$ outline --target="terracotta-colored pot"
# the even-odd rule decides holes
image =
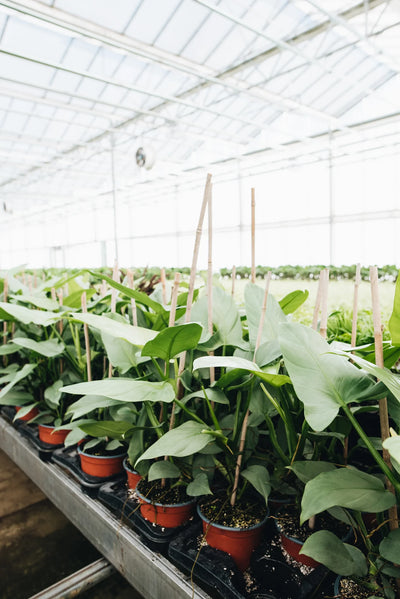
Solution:
[[[297,562],[309,567],[315,568],[321,564],[310,557],[299,553],[303,546],[304,542],[283,532],[282,528],[279,525],[279,521],[275,520],[276,525],[280,535],[281,547]]]
[[[233,559],[240,570],[243,571],[248,568],[253,550],[260,544],[264,527],[269,516],[269,513],[260,523],[248,528],[234,528],[212,523],[204,515],[201,511],[200,505],[197,507],[198,513],[203,522],[203,531],[207,544],[215,548],[223,551],[229,554]]]
[[[38,408],[34,407],[28,412],[28,413],[21,417],[17,416],[16,415],[16,419],[23,421],[28,421],[32,419],[39,414],[39,412]],[[16,406],[16,412],[19,412],[21,408],[21,406]]]
[[[39,427],[39,438],[42,442],[53,445],[63,445],[66,438],[70,431],[71,430],[60,430],[53,432],[55,427],[51,425],[39,424],[38,429]]]
[[[165,528],[172,528],[181,526],[190,520],[194,512],[195,502],[193,499],[183,503],[175,504],[169,504],[153,503],[146,497],[139,492],[136,487],[136,493],[140,503],[140,510],[141,514],[146,520]]]
[[[142,478],[142,477],[137,471],[133,470],[129,464],[127,463],[127,459],[125,458],[123,462],[123,466],[126,472],[127,476],[128,487],[133,490],[135,490],[138,483]]]
[[[107,478],[123,471],[123,461],[126,455],[125,452],[117,455],[103,456],[92,455],[84,452],[78,446],[78,452],[80,459],[81,467],[82,471],[89,475],[100,478]]]

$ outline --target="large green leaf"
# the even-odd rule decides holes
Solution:
[[[298,396],[304,405],[305,418],[311,427],[317,431],[322,431],[334,420],[338,413],[341,405],[357,400],[360,395],[365,396],[374,386],[374,382],[363,372],[348,361],[347,357],[330,353],[331,347],[317,332],[308,327],[295,323],[283,323],[280,327],[280,342],[286,367],[293,385]]]
[[[400,346],[400,277],[397,277],[394,299],[393,310],[391,316],[389,320],[389,329],[391,336],[392,344],[396,346]]]
[[[122,378],[109,378],[104,380],[80,383],[66,386],[61,389],[62,392],[78,395],[99,395],[116,400],[130,402],[138,402],[147,401],[154,402],[158,401],[167,402],[172,402],[175,397],[175,393],[171,384],[165,381],[161,382],[153,382]]]
[[[146,358],[142,358],[140,354],[140,348],[125,340],[109,334],[103,331],[101,334],[101,339],[112,366],[117,368],[121,374],[127,373],[130,368],[135,367],[140,363],[146,361]],[[107,313],[104,316],[110,319],[121,323],[125,326],[127,324],[124,318],[119,314]]]
[[[291,382],[289,377],[285,375],[275,374],[269,372],[265,372],[255,363],[240,357],[232,356],[206,356],[195,359],[193,365],[193,370],[215,367],[229,368],[237,370],[238,378],[245,372],[251,373],[265,382],[278,387]],[[232,380],[228,382],[231,384]]]
[[[0,346],[0,355],[9,355],[15,353],[21,349],[16,345],[11,342],[12,343],[10,343]]]
[[[104,333],[113,337],[123,339],[136,346],[141,347],[156,336],[156,331],[116,321],[106,317],[87,313],[83,313],[81,314],[72,314],[71,319],[80,322],[85,323],[89,326],[95,328]]]
[[[208,478],[205,473],[200,473],[187,485],[186,490],[187,495],[196,497],[209,494],[212,494],[209,484]]]
[[[168,455],[168,456],[183,457],[195,454],[204,448],[209,443],[211,439],[207,429],[201,424],[193,421],[188,421],[178,427],[167,432],[148,448],[136,462],[147,459],[152,459]]]
[[[29,404],[33,403],[34,399],[32,394],[24,391],[17,391],[13,389],[8,391],[6,396],[0,400],[0,405],[15,406],[21,406],[29,403]]]
[[[0,404],[2,403],[1,401],[13,387],[26,377],[29,376],[36,367],[36,364],[25,364],[22,369],[17,371],[14,375],[11,381],[4,387],[2,389],[0,393]]]
[[[354,468],[341,468],[330,472],[323,472],[311,480],[306,484],[302,500],[302,509],[300,521],[304,522],[316,514],[335,506],[367,512],[379,512],[388,509],[395,504],[395,498],[393,494],[386,490],[382,481],[377,477],[358,470]]]
[[[74,420],[91,412],[97,409],[104,408],[113,407],[111,406],[121,405],[120,401],[115,399],[111,399],[107,397],[103,396],[95,395],[85,395],[77,401],[70,405],[66,412],[67,416],[72,414],[72,419]]]
[[[148,474],[148,481],[166,478],[179,478],[181,473],[178,467],[174,464],[168,460],[162,460],[152,464],[149,469]]]
[[[347,576],[355,576],[362,577],[366,575],[368,571],[367,561],[365,555],[357,548],[351,545],[344,543],[330,531],[322,530],[312,534],[305,542],[299,554],[308,556],[327,567],[338,575]]]
[[[183,400],[185,402],[194,397],[205,399],[205,396],[207,396],[208,400],[212,402],[222,404],[229,405],[229,400],[225,394],[221,390],[217,388],[208,388],[204,390],[201,389],[184,396]]]
[[[381,542],[379,546],[379,550],[380,554],[384,559],[388,560],[398,564],[400,560],[399,558],[400,554],[400,529],[398,528],[388,533],[388,534]]]
[[[271,486],[269,473],[265,466],[254,464],[249,466],[245,469],[241,471],[241,476],[248,480],[252,485],[264,499],[267,505],[268,503],[268,498],[271,490]]]
[[[332,471],[336,469],[335,465],[329,462],[309,460],[310,461],[296,461],[289,467],[304,484],[305,484],[314,478],[322,472]]]
[[[243,339],[242,328],[239,311],[233,298],[222,289],[218,287],[213,287],[212,291],[213,295],[212,302],[212,320],[218,334],[215,338],[215,342],[213,349],[222,346],[247,347],[247,343]],[[208,298],[204,296],[194,304],[191,314],[191,320],[201,323],[204,331],[201,341],[203,343],[208,336],[207,333],[208,329]]]
[[[31,324],[31,323],[42,326],[49,326],[62,318],[62,315],[49,311],[45,311],[27,308],[26,307],[8,303],[9,302],[0,302],[0,319],[10,320],[10,317],[25,324]]]
[[[366,372],[380,380],[393,394],[398,401],[400,401],[400,376],[392,372],[386,368],[381,368],[374,364],[356,355],[351,356],[352,361],[358,364]],[[339,350],[335,350],[334,353],[340,356],[345,356],[350,357],[346,353]]]
[[[96,289],[92,288],[87,289],[79,289],[75,291],[63,299],[63,305],[72,308],[79,309],[81,308],[82,296],[85,292],[87,300],[88,300],[96,294]]]
[[[159,358],[167,362],[184,351],[195,349],[199,341],[202,331],[202,327],[196,323],[188,323],[167,328],[158,333],[156,337],[146,343],[142,350],[142,355]]]
[[[58,302],[48,298],[43,295],[30,295],[24,294],[26,295],[16,295],[10,296],[19,302],[26,304],[31,304],[41,309],[48,311],[55,311],[59,310],[59,306]]]
[[[279,304],[285,315],[290,314],[296,311],[307,299],[309,295],[309,291],[296,290],[291,292],[279,301]]]
[[[93,437],[110,437],[114,439],[124,440],[134,428],[130,423],[119,421],[120,422],[112,421],[100,421],[95,423],[81,423],[79,426],[85,433]]]
[[[57,408],[61,399],[62,395],[60,390],[63,385],[63,381],[60,379],[50,386],[45,389],[44,395],[46,402],[49,406],[53,408]]]
[[[254,349],[256,344],[261,317],[262,307],[264,296],[264,290],[255,284],[249,283],[245,289],[245,306],[249,333],[250,345]],[[260,345],[266,343],[279,342],[279,324],[286,321],[286,317],[277,300],[270,294],[268,294],[266,311],[265,315],[261,338]]]
[[[13,343],[18,346],[23,348],[28,349],[43,356],[50,358],[62,354],[65,348],[64,344],[60,342],[55,339],[51,339],[43,341],[38,342],[33,340],[29,338],[21,337],[17,337],[13,339]]]

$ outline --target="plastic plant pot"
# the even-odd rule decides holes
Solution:
[[[136,487],[136,493],[140,503],[140,513],[145,519],[159,526],[166,528],[172,528],[181,526],[190,520],[194,513],[195,501],[193,499],[183,503],[175,504],[168,504],[154,503],[149,499],[140,493]]]
[[[304,542],[283,532],[282,528],[279,526],[279,522],[276,520],[276,525],[279,532],[282,549],[286,551],[295,561],[309,567],[315,568],[321,564],[310,557],[299,553],[304,545]]]
[[[260,544],[262,537],[263,529],[267,521],[269,514],[259,523],[249,528],[234,528],[212,523],[203,514],[199,506],[196,509],[203,523],[203,534],[208,545],[225,552],[231,556],[240,570],[243,571],[248,568],[253,550]]]
[[[70,431],[71,430],[61,430],[55,431],[55,427],[51,425],[39,424],[38,428],[39,432],[39,439],[43,442],[52,445],[63,445],[66,438]]]
[[[32,419],[39,414],[39,412],[38,408],[34,407],[28,412],[28,413],[21,417],[17,416],[15,418],[21,421],[28,421]],[[22,406],[16,406],[16,409],[15,407],[17,414],[20,410]]]
[[[80,457],[81,468],[84,473],[99,478],[108,478],[121,472],[123,472],[123,461],[126,455],[125,452],[117,455],[105,456],[86,453],[78,446],[78,453]]]
[[[131,467],[128,463],[126,457],[123,462],[123,466],[125,470],[127,475],[128,487],[133,490],[135,490],[138,483],[142,478],[142,476],[137,472],[133,469]]]

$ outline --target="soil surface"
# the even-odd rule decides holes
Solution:
[[[328,514],[319,514],[315,517],[315,521],[313,529],[310,528],[308,521],[300,526],[299,519],[299,513],[289,508],[283,508],[276,516],[279,526],[283,533],[297,539],[302,542],[306,541],[309,536],[315,532],[321,530],[328,530],[336,534],[340,538],[344,538],[349,530],[348,526],[332,517]]]
[[[353,581],[348,579],[341,579],[340,584],[340,599],[368,599],[373,594],[377,597],[383,597],[383,595],[379,593],[374,593],[361,587]]]
[[[151,503],[160,503],[165,505],[185,503],[193,499],[186,494],[186,487],[181,485],[171,488],[168,487],[168,479],[164,488],[161,485],[161,481],[159,480],[149,482],[143,478],[138,484],[137,489],[142,495],[149,499]]]
[[[258,524],[265,519],[267,512],[265,505],[249,501],[242,502],[232,507],[229,502],[229,498],[226,497],[222,498],[217,498],[210,500],[206,500],[201,503],[201,510],[205,517],[215,524],[231,527],[240,528],[249,528]]]

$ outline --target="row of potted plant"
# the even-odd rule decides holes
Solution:
[[[124,458],[127,470],[135,472],[136,491],[143,516],[165,527],[171,524],[164,516],[171,505],[178,506],[179,516],[173,516],[172,526],[177,526],[198,511],[207,543],[231,554],[240,570],[248,568],[253,550],[261,538],[269,515],[273,512],[286,552],[294,548],[296,560],[306,565],[324,564],[334,573],[348,577],[365,589],[368,597],[396,597],[396,580],[399,576],[400,536],[392,515],[400,501],[399,384],[398,374],[389,370],[399,352],[396,336],[400,321],[397,311],[398,293],[391,321],[392,340],[384,349],[389,368],[381,369],[371,362],[372,345],[352,353],[328,343],[315,331],[292,320],[291,316],[308,295],[300,290],[278,301],[251,282],[246,286],[244,305],[239,308],[231,296],[218,287],[212,289],[212,329],[208,313],[210,304],[205,289],[196,289],[194,306],[189,308],[187,282],[170,286],[167,302],[159,287],[150,296],[93,270],[90,288],[77,273],[51,279],[30,291],[9,272],[0,307],[3,330],[0,404],[19,407],[16,417],[38,423],[43,440],[78,446],[83,470],[98,477],[100,471],[92,463],[110,457],[114,468],[121,469]],[[383,446],[391,455],[392,467],[383,458],[377,405],[383,396],[388,399],[393,435]],[[364,513],[374,513],[370,526]],[[88,301],[82,310],[82,295]],[[105,295],[103,281],[109,285]],[[348,530],[355,532],[352,542]]]

